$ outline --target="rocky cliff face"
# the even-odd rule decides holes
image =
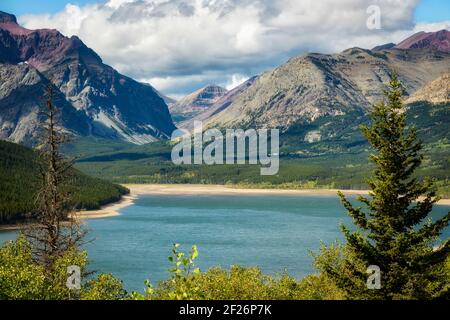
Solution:
[[[0,64],[0,139],[15,141],[30,145],[36,144],[42,132],[42,123],[44,120],[41,114],[42,108],[44,104],[43,97],[46,87],[51,83],[40,73],[35,68],[23,63],[18,65],[4,64]],[[54,104],[58,106],[60,111],[59,116],[62,127],[68,134],[79,135],[89,135],[89,120],[84,113],[76,110],[67,102],[64,95],[55,88]]]
[[[104,64],[99,56],[78,38],[74,36],[70,38],[64,36],[55,30],[44,29],[38,30],[28,30],[18,25],[14,16],[0,12],[0,68],[5,69],[2,83],[9,83],[10,79],[6,76],[12,65],[26,63],[29,71],[38,74],[40,78],[45,79],[42,83],[50,81],[64,97],[66,102],[72,107],[72,113],[84,114],[84,122],[80,128],[69,128],[77,134],[84,134],[123,140],[138,144],[150,142],[160,138],[167,138],[175,128],[165,103],[152,86],[141,83],[122,75],[112,68]],[[17,100],[9,99],[17,108],[26,102],[17,97]],[[23,125],[30,127],[25,131],[32,131],[36,126],[23,120]],[[16,142],[24,142],[17,136],[7,137]],[[2,101],[4,108],[15,109],[13,105],[5,106],[6,102]],[[1,109],[1,115],[5,114]],[[2,96],[7,97],[4,92]]]

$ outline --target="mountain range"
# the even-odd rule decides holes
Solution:
[[[402,84],[406,102],[413,103],[420,96],[423,100],[437,103],[449,101],[448,95],[442,90],[434,95],[430,92],[426,95],[422,93],[434,81],[440,84],[442,88],[449,88],[448,77],[442,76],[450,73],[450,32],[446,30],[435,32],[419,32],[396,45],[392,43],[378,46],[370,50],[354,47],[337,54],[310,53],[295,57],[279,67],[252,78],[245,83],[231,91],[202,112],[177,124],[183,128],[192,129],[193,120],[200,120],[204,122],[204,126],[225,128],[230,127],[248,128],[253,127],[280,128],[284,132],[303,126],[307,127],[323,118],[330,120],[345,117],[356,117],[366,114],[373,104],[383,99],[383,93],[393,72],[397,73]],[[321,129],[333,137],[341,133],[325,128],[315,128],[312,132],[304,131],[303,139],[310,140],[310,136],[319,137]],[[333,123],[326,123],[329,128]]]
[[[162,138],[167,138],[175,128],[166,104],[157,91],[150,85],[141,83],[121,74],[109,66],[104,64],[99,56],[76,36],[66,37],[56,30],[45,29],[29,30],[18,25],[16,17],[0,11],[0,138],[35,146],[38,140],[40,124],[43,120],[39,112],[42,102],[43,91],[49,85],[54,86],[55,102],[61,111],[61,125],[68,132],[77,136],[89,136],[123,140],[137,144],[147,143]]]
[[[33,146],[39,140],[42,118],[39,112],[45,87],[53,85],[55,94],[55,103],[61,110],[61,125],[68,133],[81,137],[89,137],[140,144],[167,139],[175,128],[172,117],[178,127],[190,129],[194,120],[204,121],[204,127],[279,128],[286,133],[295,133],[301,141],[311,142],[334,137],[344,134],[339,130],[346,127],[337,123],[353,123],[358,119],[363,119],[372,105],[383,98],[383,93],[393,72],[397,73],[403,86],[405,101],[412,103],[421,99],[435,103],[448,101],[448,75],[450,71],[450,32],[446,30],[435,32],[420,32],[396,44],[392,43],[378,46],[371,50],[354,47],[335,54],[308,53],[295,57],[278,67],[251,78],[239,86],[229,91],[217,85],[208,85],[178,101],[169,98],[148,84],[141,83],[121,74],[103,62],[99,55],[89,48],[76,36],[66,37],[57,31],[48,29],[30,30],[21,27],[13,15],[0,12],[0,138]],[[444,88],[438,92],[429,89],[430,84]]]
[[[427,48],[436,50],[441,51],[450,52],[450,43],[449,32],[446,30],[441,30],[437,32],[419,32],[415,34],[404,40],[395,46],[396,49],[412,49]]]
[[[374,103],[383,99],[383,92],[386,88],[393,71],[397,73],[402,84],[406,98],[439,77],[450,72],[450,52],[442,51],[431,48],[409,49],[385,49],[377,52],[358,48],[351,48],[340,53],[331,55],[312,53],[293,58],[283,65],[261,75],[225,109],[205,119],[207,126],[232,127],[277,127],[285,131],[294,126],[310,123],[324,116],[339,116],[356,113],[366,113]]]

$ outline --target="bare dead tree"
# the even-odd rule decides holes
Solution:
[[[44,97],[45,105],[42,115],[46,118],[42,143],[40,147],[41,168],[41,180],[42,184],[37,194],[36,201],[38,209],[37,223],[28,228],[25,233],[33,245],[35,260],[45,266],[46,270],[51,272],[56,260],[72,249],[80,246],[85,233],[75,215],[75,208],[72,203],[68,188],[68,180],[72,172],[73,161],[68,160],[62,155],[60,148],[66,140],[65,135],[59,124],[60,110],[53,104],[53,88],[50,84],[46,89]]]

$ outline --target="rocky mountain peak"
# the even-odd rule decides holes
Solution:
[[[389,49],[390,43],[379,51],[375,51],[353,47],[336,54],[327,54],[311,53],[292,58],[287,63],[261,75],[230,104],[217,113],[211,114],[204,121],[204,126],[226,128],[235,127],[248,128],[252,127],[279,128],[286,131],[308,125],[346,117],[359,117],[367,113],[373,104],[381,100],[393,70],[398,74],[406,96],[412,94],[441,75],[449,72],[450,51],[435,52],[437,43],[443,49],[448,32],[443,32],[419,35],[419,39],[431,39],[422,46],[415,46],[416,39],[408,44],[412,48],[403,50]],[[448,86],[448,78],[443,77],[434,88]],[[445,89],[436,99],[442,100],[441,96],[446,97]]]
[[[15,15],[7,13],[6,12],[0,11],[0,22],[1,24],[6,23],[12,23],[17,24],[17,20],[15,16]]]
[[[166,105],[153,88],[122,75],[111,67],[104,64],[99,56],[76,36],[66,37],[57,30],[49,29],[28,30],[18,25],[14,16],[4,13],[0,13],[0,73],[4,72],[5,76],[1,78],[0,99],[0,137],[17,142],[22,142],[32,145],[37,137],[27,134],[34,130],[39,121],[36,111],[38,98],[42,93],[42,88],[48,83],[54,84],[63,104],[64,111],[74,120],[70,131],[78,135],[86,135],[123,140],[137,144],[147,143],[160,138],[167,138],[175,128]],[[20,77],[14,74],[13,65],[27,65],[29,69],[39,75],[43,80],[35,85],[36,89],[33,96],[25,93],[31,89],[25,85],[30,73],[25,73]],[[15,86],[19,88],[14,96],[5,91],[2,99],[2,89]],[[4,117],[4,110],[8,110],[8,117]]]
[[[5,30],[13,35],[25,35],[30,33],[31,31],[19,25],[15,16],[11,14],[0,11],[0,31]]]
[[[395,46],[394,48],[399,49],[417,49],[424,48],[433,49],[441,51],[450,52],[450,31],[444,29],[436,32],[424,32],[422,31],[415,34],[404,40]]]
[[[204,111],[210,108],[216,101],[222,97],[228,92],[225,88],[215,85],[208,85],[188,95],[173,105],[169,106],[171,113],[176,117],[181,117],[180,120],[184,120],[188,117],[191,118]]]
[[[193,127],[194,121],[204,121],[219,113],[224,110],[234,102],[244,92],[255,82],[258,77],[254,76],[243,83],[232,89],[228,91],[214,102],[209,108],[205,110],[198,114],[194,117],[178,123],[178,127],[192,131]]]
[[[220,97],[224,95],[227,91],[225,88],[215,85],[208,85],[204,87],[187,96],[184,100],[189,101],[187,100],[194,102],[194,101],[198,104],[209,104],[210,100],[215,100]]]
[[[92,50],[85,45],[78,37],[74,36],[68,38],[55,29],[45,29],[29,30],[20,26],[15,22],[0,23],[0,47],[4,47],[4,54],[0,54],[0,62],[7,63],[11,63],[26,62],[35,67],[42,72],[46,70],[71,55],[78,55],[92,61],[94,60],[98,63],[102,62],[101,58]],[[4,21],[16,21],[14,16],[8,18],[8,13],[2,17]]]

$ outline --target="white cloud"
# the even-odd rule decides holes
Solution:
[[[228,90],[234,89],[235,88],[243,83],[249,79],[249,77],[245,75],[239,74],[233,74],[228,80],[225,84],[225,88]]]
[[[109,0],[106,4],[106,6],[108,6],[114,9],[120,8],[119,7],[123,4],[129,3],[134,1],[132,0]]]
[[[188,75],[178,75],[158,77],[140,78],[139,81],[151,84],[153,86],[170,97],[179,98],[200,88],[208,84],[216,84],[226,86],[232,82],[233,76],[231,78],[225,75],[221,72],[204,72],[204,73]],[[225,82],[223,78],[227,78]]]
[[[19,17],[19,21],[29,28],[56,28],[66,35],[77,35],[100,55],[104,61],[122,72],[138,79],[148,81],[162,92],[177,95],[188,92],[209,83],[233,83],[233,75],[254,75],[283,63],[288,58],[306,51],[335,52],[356,46],[368,48],[388,42],[397,42],[419,30],[436,30],[449,27],[449,23],[421,25],[414,25],[413,11],[419,0],[211,0],[110,0],[106,3],[82,6],[69,5],[62,11],[53,15],[28,15]],[[366,26],[367,15],[366,8],[371,4],[380,5],[382,30],[369,30]]]

